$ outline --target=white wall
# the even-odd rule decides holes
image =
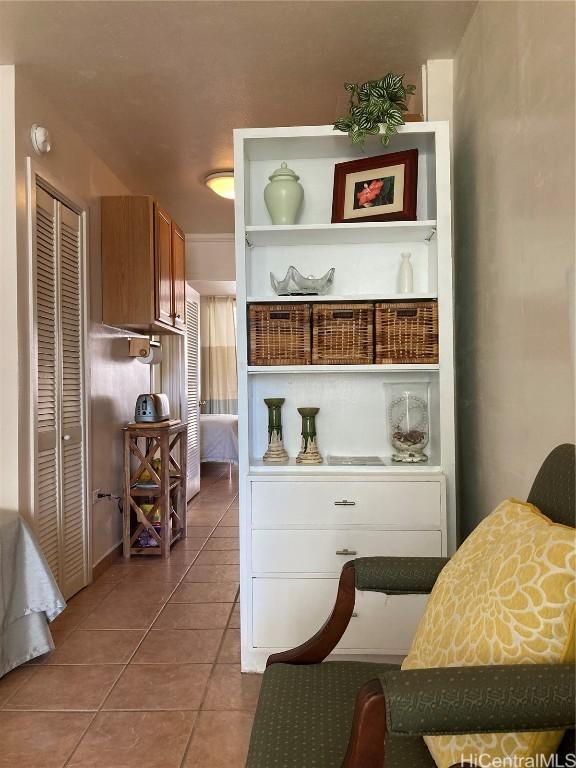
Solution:
[[[27,267],[29,258],[26,225],[26,199],[25,180],[27,156],[33,154],[29,138],[30,127],[35,122],[43,125],[51,131],[53,150],[39,160],[40,169],[55,186],[63,189],[69,197],[78,197],[88,204],[90,316],[90,356],[92,419],[91,427],[92,487],[115,493],[121,493],[123,460],[121,427],[132,417],[137,394],[149,390],[149,367],[127,357],[127,340],[101,325],[100,235],[99,200],[100,195],[131,193],[124,184],[95,154],[49,104],[20,70],[16,67],[16,149],[18,260],[19,268],[18,291],[20,329],[20,436],[19,463],[20,511],[25,514],[30,511],[27,439],[29,406],[27,399],[27,362],[29,330],[27,326]],[[121,539],[121,520],[116,506],[108,502],[100,502],[94,506],[92,520],[93,564],[97,563]],[[8,283],[2,282],[3,288],[14,295],[16,287],[12,275]]]
[[[235,281],[235,267],[234,234],[186,234],[186,280],[191,281],[201,280],[218,281]]]
[[[17,281],[16,215],[15,200],[15,73],[14,66],[0,66],[0,263],[1,267],[0,292],[0,327],[2,331],[0,387],[0,418],[0,510],[18,511],[18,414],[19,410],[18,395],[19,386],[18,371],[18,326],[16,285]]]
[[[455,244],[457,288],[460,505],[463,533],[470,531],[502,498],[512,495],[525,499],[535,474],[546,454],[558,443],[574,440],[574,31],[574,4],[566,2],[480,2],[460,45],[455,64]]]

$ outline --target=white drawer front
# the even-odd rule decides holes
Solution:
[[[441,481],[436,481],[351,481],[318,482],[300,481],[289,482],[252,481],[252,524],[254,528],[264,528],[274,526],[301,525],[382,524],[411,528],[440,526],[441,514]]]
[[[338,579],[301,579],[255,578],[253,582],[253,647],[280,649],[295,647],[309,638],[322,626],[332,610],[337,590]],[[355,612],[357,616],[353,618],[337,648],[341,650],[354,649],[393,655],[401,655],[407,653],[417,626],[425,608],[428,595],[387,596],[379,593],[357,592]]]
[[[252,535],[252,570],[256,573],[338,573],[345,562],[355,557],[374,556],[442,556],[441,531],[413,531],[348,529],[344,530],[290,530],[253,530]]]

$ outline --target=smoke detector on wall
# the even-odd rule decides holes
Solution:
[[[40,155],[50,152],[51,148],[51,144],[49,131],[44,127],[37,124],[34,124],[31,129],[31,141],[35,152]]]

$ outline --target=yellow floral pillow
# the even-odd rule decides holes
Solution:
[[[535,663],[560,663],[574,660],[574,626],[576,595],[576,557],[574,529],[553,523],[532,505],[511,499],[503,502],[482,522],[462,545],[438,578],[402,669]],[[549,756],[557,749],[563,732],[524,733],[478,734],[451,736],[426,736],[425,740],[438,767],[447,768],[463,758],[473,762],[473,756],[485,755],[492,758],[514,757],[519,761],[540,754]]]

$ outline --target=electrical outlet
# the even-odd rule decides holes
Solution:
[[[95,504],[100,501],[99,496],[102,490],[98,489],[94,489],[92,493],[92,504]]]

